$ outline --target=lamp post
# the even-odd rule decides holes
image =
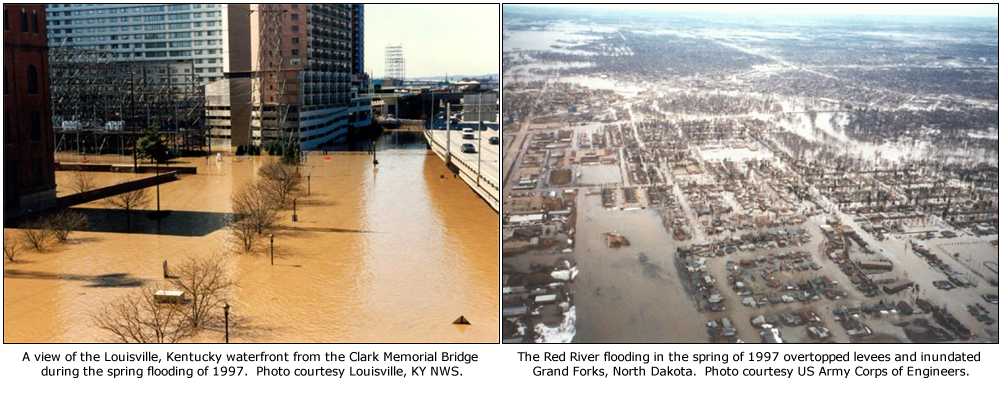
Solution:
[[[157,216],[159,217],[161,211],[160,204],[160,180],[159,176],[160,176],[159,162],[158,158],[154,157],[155,159],[155,170],[156,168],[155,175],[156,186],[157,206]]]
[[[484,94],[480,92],[478,100],[478,104],[477,115],[479,121],[478,128],[477,160],[477,182],[476,180],[477,187],[481,187],[480,181],[481,175],[481,165],[482,143],[483,124],[482,113],[482,102]]]
[[[274,264],[274,235],[272,232],[269,236],[270,242],[270,260],[272,267]]]
[[[297,217],[297,198],[293,198],[293,211],[292,220],[293,222],[297,222],[298,218]]]
[[[307,195],[311,195],[311,175],[307,175]]]
[[[229,314],[230,306],[227,301],[224,305],[225,330],[225,343],[229,344]]]

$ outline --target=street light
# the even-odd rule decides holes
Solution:
[[[311,195],[311,175],[308,175],[307,178],[307,195]]]
[[[293,222],[297,222],[298,218],[297,217],[297,198],[293,198],[293,211],[292,220]]]
[[[269,235],[270,241],[270,256],[271,264],[273,267],[274,263],[274,236],[273,232]]]
[[[482,145],[483,127],[483,122],[481,118],[481,108],[480,111],[480,117],[478,129],[479,130],[478,134],[477,163],[477,187],[481,187],[480,181],[481,177],[481,156],[483,149]]]
[[[230,306],[227,301],[224,305],[225,330],[225,343],[229,344],[229,314]]]

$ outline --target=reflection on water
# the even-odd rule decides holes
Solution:
[[[298,195],[298,222],[291,223],[289,209],[275,232],[275,266],[270,266],[266,240],[254,254],[230,256],[229,263],[240,284],[230,300],[233,315],[241,324],[233,341],[294,342],[494,342],[498,341],[497,287],[499,242],[497,215],[460,180],[454,179],[437,157],[429,154],[417,133],[413,141],[399,134],[379,137],[379,167],[373,168],[370,155],[362,151],[339,151],[312,155],[299,171],[309,178],[311,195]],[[107,229],[74,234],[73,243],[57,246],[44,253],[24,253],[19,264],[4,264],[4,340],[10,342],[85,342],[107,340],[90,322],[90,314],[104,303],[134,289],[126,285],[94,285],[107,276],[124,276],[147,285],[163,284],[161,262],[179,263],[186,256],[203,257],[232,247],[226,229],[202,229],[196,220],[190,224],[203,235],[128,234]],[[163,207],[184,215],[230,213],[229,197],[232,190],[252,178],[262,159],[226,159],[222,162],[197,158],[186,160],[199,167],[199,173],[161,186]],[[221,331],[204,331],[194,341],[221,341]],[[472,326],[455,326],[450,323],[462,314],[472,322]],[[88,209],[106,208],[100,201],[79,206]]]
[[[377,137],[374,141],[377,145],[377,151],[396,149],[426,149],[427,144],[422,132],[409,131],[403,130],[388,130]],[[331,145],[326,146],[321,150],[334,151],[363,151],[367,152],[371,147],[373,140],[369,137],[363,137],[352,140],[339,142]]]

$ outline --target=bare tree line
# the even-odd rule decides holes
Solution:
[[[233,216],[230,225],[234,240],[245,253],[251,251],[257,239],[267,231],[272,229],[279,219],[278,212],[286,206],[289,195],[301,188],[301,179],[292,167],[276,162],[271,162],[263,165],[260,169],[258,178],[241,186],[231,197]]]
[[[4,258],[10,262],[15,262],[22,249],[29,248],[41,253],[47,248],[52,238],[61,243],[66,243],[69,239],[70,234],[75,231],[86,229],[88,224],[87,217],[78,212],[70,210],[62,210],[37,220],[22,225],[18,237],[14,237],[4,233]]]

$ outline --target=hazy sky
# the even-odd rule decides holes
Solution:
[[[743,13],[758,14],[858,14],[883,15],[959,16],[984,17],[998,18],[998,4],[950,4],[946,5],[922,4],[830,5],[778,4],[761,5],[751,4],[731,4],[729,5],[581,5],[573,7],[606,8],[640,10],[662,10],[677,11]]]
[[[475,75],[499,73],[501,50],[500,6],[495,4],[479,5],[397,5],[365,4],[365,68],[373,73],[374,77],[379,78],[384,75],[384,53],[386,45],[402,44],[406,63],[406,77],[412,78],[450,74]]]

